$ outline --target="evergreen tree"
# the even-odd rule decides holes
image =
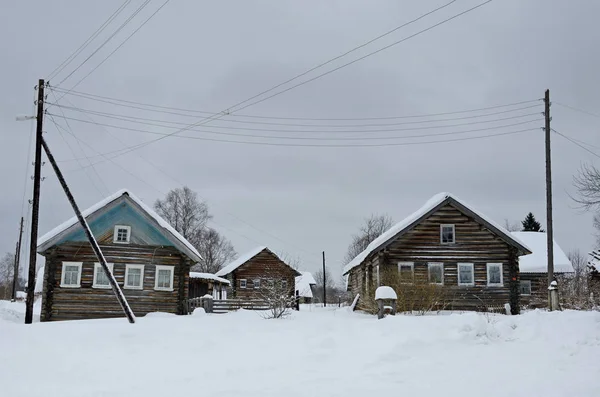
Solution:
[[[524,231],[544,232],[545,231],[541,229],[541,224],[536,220],[534,215],[530,212],[522,222],[522,231]]]

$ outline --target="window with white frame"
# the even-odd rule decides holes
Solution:
[[[247,280],[245,279],[240,279],[239,281],[239,285],[241,289],[246,289],[247,287]]]
[[[487,286],[502,286],[503,284],[502,263],[487,263]]]
[[[458,263],[458,285],[463,286],[475,286],[474,273],[474,263]]]
[[[82,262],[63,262],[62,264],[61,283],[61,287],[70,288],[77,288],[81,287],[81,282]]]
[[[108,276],[104,270],[104,269],[100,263],[94,263],[94,272],[92,288],[111,288]],[[113,272],[113,267],[114,267],[113,263],[107,263],[108,268],[111,273]]]
[[[156,265],[155,284],[155,290],[164,291],[173,291],[174,267],[170,266]]]
[[[531,294],[532,290],[532,287],[531,280],[520,280],[519,284],[520,288],[520,294],[526,296],[532,295]]]
[[[275,287],[275,283],[273,279],[268,279],[267,282],[267,288],[272,289]]]
[[[440,225],[440,242],[443,244],[454,244],[455,242],[455,225],[453,224],[444,224]]]
[[[115,243],[125,244],[130,242],[131,232],[131,226],[119,225],[114,226],[113,241]]]
[[[281,286],[284,291],[287,291],[288,287],[287,280],[282,280],[281,282]]]
[[[414,280],[414,263],[410,262],[399,262],[398,265],[398,269],[399,279],[401,283],[412,283]]]
[[[443,285],[444,281],[444,270],[443,263],[428,263],[428,277],[429,283]]]
[[[254,289],[260,289],[261,285],[261,280],[259,279],[254,279],[253,281],[253,285]]]
[[[126,265],[125,276],[124,288],[129,289],[136,289],[143,290],[144,274],[144,265],[130,265]]]

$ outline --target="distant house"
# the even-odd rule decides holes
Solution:
[[[533,251],[532,255],[523,256],[519,260],[521,304],[525,306],[538,307],[544,307],[548,305],[547,258],[547,234],[544,232],[513,232],[513,235],[526,244]],[[572,264],[558,244],[554,240],[553,244],[554,272],[555,276],[559,277],[562,275],[574,272]]]
[[[127,190],[121,190],[84,211],[84,215],[106,258],[110,268],[134,312],[138,316],[156,311],[185,314],[188,295],[188,279],[190,267],[201,260],[201,256],[193,246],[149,207]],[[75,217],[62,224],[39,239],[37,251],[46,258],[43,279],[41,321],[117,317],[124,316],[109,284],[107,276],[94,254],[81,226]]]
[[[393,284],[397,289],[408,290],[418,293],[415,283],[437,289],[446,309],[463,310],[485,310],[490,307],[501,307],[509,302],[513,313],[519,313],[518,257],[532,253],[526,244],[474,208],[450,193],[440,193],[431,198],[424,206],[400,222],[369,244],[367,248],[344,267],[343,274],[348,276],[348,289],[355,295],[360,294],[357,308],[365,308],[373,299],[377,286]]]
[[[228,296],[232,298],[261,300],[271,287],[276,287],[288,292],[292,297],[294,293],[294,287],[295,277],[302,275],[279,258],[279,257],[266,247],[258,247],[240,256],[235,260],[217,272],[216,276],[229,280],[230,284],[228,292]]]
[[[313,299],[314,289],[316,286],[316,282],[314,278],[310,272],[306,272],[302,271],[300,276],[295,277],[295,286],[296,296],[300,298],[300,303],[312,303]]]
[[[213,296],[213,299],[227,299],[227,288],[230,284],[229,280],[222,278],[210,273],[190,272],[189,279],[189,299],[202,297],[208,294]]]

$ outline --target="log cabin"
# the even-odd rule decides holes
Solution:
[[[216,276],[224,278],[230,281],[228,294],[231,298],[249,300],[263,300],[273,289],[284,291],[292,297],[294,296],[295,277],[302,275],[282,260],[279,257],[266,247],[262,246],[254,249],[241,256],[217,272]]]
[[[374,292],[378,286],[387,285],[394,287],[404,301],[399,303],[399,310],[421,310],[426,303],[432,309],[463,310],[482,311],[505,307],[508,302],[512,314],[519,314],[519,256],[531,254],[531,250],[515,236],[472,207],[450,193],[440,193],[431,198],[423,206],[370,243],[367,248],[344,267],[343,274],[347,276],[348,290],[355,296],[359,296],[357,309],[374,311]]]
[[[179,314],[186,314],[189,268],[201,260],[200,254],[189,242],[149,207],[127,190],[121,190],[82,212],[97,240],[110,268],[135,315],[140,316],[157,311]],[[43,279],[41,321],[49,321],[118,317],[124,316],[109,284],[106,274],[100,265],[76,217],[62,224],[39,239],[37,250],[45,259]]]
[[[587,266],[589,273],[589,278],[588,282],[589,290],[592,295],[592,298],[599,302],[600,302],[600,250],[596,250],[589,253],[590,260],[588,262]]]
[[[547,260],[547,234],[544,232],[513,232],[512,234],[527,245],[532,250],[532,254],[519,258],[520,284],[521,307],[540,308],[548,306],[548,283]],[[554,239],[553,245],[554,267],[554,274],[558,281],[560,290],[560,279],[564,276],[575,273],[571,262]]]

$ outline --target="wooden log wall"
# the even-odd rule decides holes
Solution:
[[[290,296],[294,297],[295,281],[296,271],[290,267],[276,256],[267,251],[263,251],[237,269],[228,277],[231,282],[228,292],[229,297],[241,299],[264,299],[264,291],[260,290],[266,288],[268,280],[272,280],[277,283],[286,280]],[[261,288],[255,290],[254,285],[254,279],[261,279]],[[246,279],[246,288],[240,288],[240,280]]]
[[[188,284],[190,260],[173,247],[107,244],[100,246],[108,262],[114,264],[113,273],[136,316],[142,316],[150,312],[159,311],[185,315],[187,311]],[[123,317],[124,315],[111,289],[92,288],[94,267],[97,260],[89,243],[65,243],[47,253],[46,260],[41,321],[118,317]],[[63,262],[82,262],[81,288],[60,287]],[[142,290],[123,289],[126,264],[144,264],[144,281]],[[158,291],[154,290],[156,265],[174,266],[173,291]]]
[[[414,276],[416,280],[428,280],[428,262],[443,263],[444,274],[443,287],[448,310],[483,310],[487,307],[498,307],[511,302],[511,280],[513,284],[513,294],[512,303],[516,302],[514,295],[518,287],[518,263],[515,249],[482,225],[449,204],[441,208],[386,247],[381,254],[374,254],[361,265],[350,272],[351,292],[369,296],[366,288],[376,282],[376,267],[379,263],[380,285],[393,282],[398,276],[398,262],[412,262],[414,266]],[[474,263],[474,286],[458,286],[458,263]],[[503,286],[487,286],[487,263],[502,263],[503,279]],[[440,244],[440,224],[455,224],[455,244]]]

